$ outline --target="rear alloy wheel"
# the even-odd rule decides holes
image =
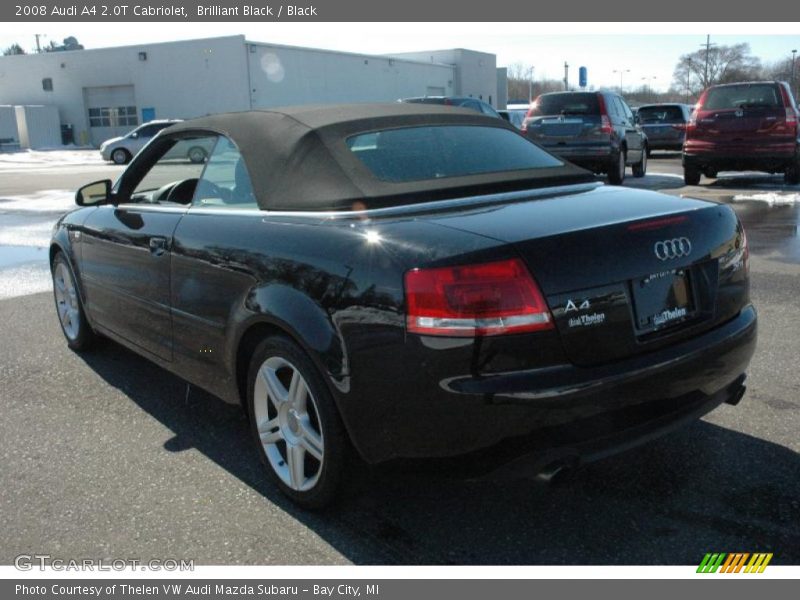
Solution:
[[[126,164],[130,159],[131,157],[130,153],[126,150],[122,148],[118,148],[112,152],[111,157],[112,160],[115,164],[122,165]]]
[[[699,169],[695,167],[689,166],[684,166],[684,181],[686,185],[698,185],[700,181],[701,177],[701,173]]]
[[[649,149],[646,146],[642,153],[642,157],[639,163],[637,163],[632,166],[632,170],[633,176],[637,178],[641,178],[645,176],[647,168],[647,160],[650,153]]]
[[[333,500],[342,477],[349,442],[332,398],[315,366],[301,348],[287,338],[277,336],[268,338],[258,346],[251,360],[248,381],[248,409],[252,433],[259,449],[260,458],[283,493],[305,508],[322,508]]]
[[[85,315],[72,270],[63,255],[59,251],[54,260],[52,266],[52,274],[55,304],[61,328],[69,347],[74,350],[83,350],[88,348],[94,340],[95,335],[87,321]]]
[[[611,185],[621,185],[623,182],[625,177],[626,161],[626,152],[622,148],[613,160],[608,172],[608,180]]]

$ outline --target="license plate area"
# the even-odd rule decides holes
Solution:
[[[651,274],[645,277],[635,279],[631,283],[634,313],[637,333],[641,335],[670,328],[691,319],[695,316],[695,304],[690,269],[678,268]]]

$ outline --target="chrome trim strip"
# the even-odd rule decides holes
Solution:
[[[277,217],[294,217],[316,219],[358,219],[413,214],[423,214],[445,209],[512,202],[535,198],[539,199],[590,191],[604,185],[601,181],[508,192],[403,205],[399,206],[353,211],[342,210],[332,211],[277,211],[257,209],[218,208],[208,207],[180,207],[133,204],[120,204],[116,208],[135,209],[157,212],[180,212],[209,216],[226,214],[240,216]]]

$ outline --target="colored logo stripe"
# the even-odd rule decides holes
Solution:
[[[773,553],[706,553],[696,572],[701,573],[715,573],[719,570],[720,573],[763,573],[765,569],[773,557]]]

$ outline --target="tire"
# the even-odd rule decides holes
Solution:
[[[652,154],[652,150],[648,147],[647,146],[646,154],[647,158],[651,158]]]
[[[111,155],[112,162],[119,165],[123,165],[128,163],[131,158],[131,154],[126,149],[122,148],[118,148],[113,151]]]
[[[795,185],[800,184],[800,158],[797,158],[793,164],[787,167],[784,172],[784,182],[789,185]]]
[[[86,317],[72,268],[62,253],[58,252],[54,258],[51,271],[56,309],[62,331],[67,341],[68,347],[76,351],[82,351],[90,348],[96,339],[96,335],[89,324]]]
[[[342,479],[350,450],[350,443],[331,395],[314,363],[297,344],[282,336],[271,336],[261,342],[254,352],[249,367],[247,393],[247,410],[252,433],[261,461],[280,490],[297,504],[306,509],[320,509],[330,504],[335,498]]]
[[[624,182],[626,163],[626,153],[622,148],[613,159],[609,166],[608,175],[608,180],[611,185],[620,185]]]
[[[198,164],[205,162],[207,158],[207,153],[202,147],[196,146],[189,149],[187,153],[187,157],[191,163]]]
[[[635,178],[641,178],[645,176],[647,168],[647,160],[650,154],[650,149],[646,147],[642,153],[642,157],[639,163],[634,164],[632,167],[632,173]]]
[[[718,171],[711,169],[713,170],[709,170],[704,173],[707,178],[717,178],[718,172]]]
[[[684,181],[686,185],[698,185],[700,181],[701,175],[700,170],[695,167],[688,166],[684,166]]]

